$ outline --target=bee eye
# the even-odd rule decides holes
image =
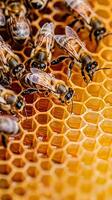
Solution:
[[[97,66],[98,64],[95,60],[93,63],[94,66]]]
[[[89,72],[90,71],[92,67],[91,63],[88,63],[86,67],[86,71]]]
[[[16,103],[16,107],[17,109],[21,109],[22,105],[23,105],[22,102],[20,102],[20,101]]]
[[[42,4],[38,2],[32,2],[32,7],[36,9],[41,9],[42,8]]]

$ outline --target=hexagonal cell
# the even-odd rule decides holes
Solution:
[[[44,124],[48,124],[51,119],[50,115],[45,113],[46,114],[39,114],[34,118],[36,119],[38,123],[43,125]]]
[[[108,19],[110,17],[109,14],[108,10],[100,9],[98,9],[97,12],[98,15],[106,19]]]
[[[21,196],[25,195],[26,192],[24,188],[22,187],[16,187],[14,190],[14,191],[17,195]]]
[[[89,139],[85,139],[82,144],[83,147],[88,151],[94,151],[94,150],[96,146],[96,140],[95,139],[87,138]]]
[[[24,117],[28,117],[32,116],[36,114],[36,112],[33,106],[29,105],[26,105],[21,113]]]
[[[36,166],[30,166],[29,168],[28,166],[27,173],[28,175],[33,178],[37,176],[39,172],[38,171]]]
[[[45,112],[49,110],[52,106],[52,102],[48,99],[46,98],[42,98],[40,99],[39,99],[35,105],[36,109],[41,112]]]
[[[11,171],[11,168],[9,164],[0,164],[0,174],[8,175]]]
[[[32,152],[27,152],[25,155],[25,157],[28,161],[33,162],[37,162],[38,160],[35,152],[31,151]]]
[[[89,123],[96,124],[98,124],[101,119],[101,117],[99,113],[93,112],[88,112],[84,115],[84,119]]]
[[[75,101],[79,102],[83,102],[89,98],[89,96],[85,89],[81,88],[76,88],[75,91],[76,96],[74,98]]]
[[[27,134],[24,136],[23,143],[25,146],[34,147],[35,146],[35,142],[36,142],[34,138],[34,134]]]
[[[3,160],[9,160],[11,156],[10,155],[8,150],[4,148],[2,149],[0,149],[0,158],[1,162]]]
[[[107,107],[109,108],[105,108],[102,112],[103,117],[110,119],[112,119],[112,107]]]
[[[101,55],[105,60],[111,62],[112,60],[112,55],[111,57],[112,53],[112,50],[106,49],[108,50],[104,50]]]
[[[60,163],[64,163],[65,159],[65,152],[64,154],[63,150],[59,150],[55,151],[52,155],[52,161],[54,161],[54,162],[59,164]]]
[[[79,160],[75,158],[76,159],[71,158],[73,159],[68,160],[70,159],[67,160],[67,166],[69,173],[73,173],[74,175],[74,171],[77,175],[80,171],[81,169],[80,164],[81,166],[81,164]]]
[[[25,95],[24,99],[25,97],[25,102],[28,104],[32,104],[37,101],[37,99],[38,97],[39,99],[38,94],[34,93],[36,94],[31,94]]]
[[[108,169],[109,167],[107,162],[102,160],[103,161],[98,162],[96,167],[97,169],[100,173],[105,175],[108,171]]]
[[[77,157],[78,155],[78,151],[80,147],[80,145],[79,144],[75,144],[71,142],[69,142],[71,143],[67,145],[66,150],[67,153],[74,157]]]
[[[18,143],[14,143],[10,145],[10,149],[12,153],[17,154],[22,154],[24,150],[22,146]]]
[[[110,80],[105,80],[104,85],[104,86],[108,91],[112,92],[112,83],[111,85],[112,81]]]
[[[68,115],[68,114],[64,108],[62,107],[61,107],[55,106],[57,107],[53,107],[51,111],[51,113],[54,118],[61,119],[65,119]]]
[[[102,130],[102,131],[112,134],[112,121],[110,120],[104,120],[106,121],[102,121],[102,124],[101,122],[100,126]]]
[[[107,147],[102,147],[98,150],[97,154],[98,158],[102,159],[103,160],[108,160],[110,153],[111,149]]]
[[[90,137],[94,138],[98,136],[99,134],[98,127],[91,124],[92,125],[88,124],[90,125],[85,125],[87,126],[83,129],[83,133],[88,137]]]
[[[67,138],[71,141],[75,142],[80,141],[83,139],[83,136],[80,130],[69,130],[66,134]]]
[[[105,100],[105,104],[106,102],[107,104],[112,106],[112,94],[110,94],[106,96],[104,100]]]
[[[99,136],[98,140],[101,145],[106,146],[110,146],[112,143],[112,135],[110,134],[101,134],[103,135]]]
[[[94,76],[93,79],[94,82],[100,83],[104,81],[105,80],[105,76],[104,71],[98,71],[97,72]],[[110,70],[105,70],[105,71],[109,71]]]
[[[22,128],[27,131],[30,132],[34,132],[34,131],[37,127],[37,125],[34,119],[33,118],[31,119],[26,119],[21,122]]]
[[[40,143],[37,148],[37,154],[38,152],[41,156],[46,157],[50,156],[50,155],[52,152],[52,150],[47,143]]]
[[[69,118],[67,121],[68,126],[73,129],[78,129],[82,128],[85,124],[81,117],[72,116],[70,117]]]
[[[13,165],[19,168],[23,168],[25,164],[25,163],[22,158],[15,158],[12,162]]]
[[[0,178],[0,189],[8,189],[10,186],[9,182],[5,179],[4,178]]]
[[[38,139],[42,141],[49,141],[49,139],[50,139],[52,134],[48,126],[39,126],[37,131],[36,134]]]
[[[52,163],[48,160],[44,160],[42,161],[41,161],[40,165],[43,171],[44,170],[50,170],[52,166]]]
[[[81,184],[80,188],[81,192],[89,194],[92,190],[92,182],[90,180],[87,184],[87,181],[85,184],[85,182]]]
[[[111,70],[112,65],[109,63],[105,63],[104,67],[107,68],[107,67],[110,68],[110,69],[104,71],[104,72],[107,77],[108,78],[112,78],[112,70]],[[107,78],[107,80],[108,80],[108,79]]]
[[[41,178],[41,184],[42,182],[45,187],[49,187],[51,183],[52,177],[49,175],[43,175]]]
[[[58,147],[60,147],[60,148],[65,146],[67,142],[64,136],[62,135],[54,135],[51,140],[51,145]]]
[[[50,122],[50,124],[49,124],[51,129],[55,132],[61,134],[66,132],[67,128],[65,125],[65,123],[61,121],[57,120],[52,120],[54,121]]]
[[[107,46],[112,47],[112,35],[109,35],[103,39],[104,44]]]
[[[84,104],[76,102],[75,103],[74,101],[72,106],[72,102],[68,107],[69,108],[67,108],[70,113],[72,112],[72,114],[78,115],[82,115],[86,110],[85,106],[84,105]],[[73,108],[71,107],[73,106]]]
[[[83,161],[85,165],[92,165],[95,161],[95,156],[93,152],[85,151],[82,156],[81,161],[82,159],[82,163]]]
[[[90,109],[94,111],[101,111],[99,110],[103,109],[104,105],[104,101],[103,103],[102,99],[94,98],[90,98],[90,99],[86,101],[85,105],[86,105],[88,109]]]
[[[11,84],[11,88],[14,92],[15,91],[16,94],[19,94],[20,93],[22,88],[21,87],[19,83],[18,82],[14,82]]]
[[[80,73],[77,73],[73,74],[71,79],[73,84],[81,87],[85,87],[86,83],[84,82],[83,78]]]
[[[15,172],[15,173],[12,177],[12,181],[17,182],[23,182],[25,178],[22,172]]]
[[[90,84],[89,86],[88,84],[87,90],[90,95],[91,93],[91,96],[98,97],[104,97],[106,93],[106,92],[102,86],[97,84],[98,85],[94,84]]]
[[[12,200],[12,198],[11,194],[4,194],[1,196],[1,200]]]

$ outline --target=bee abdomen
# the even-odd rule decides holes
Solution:
[[[19,126],[17,122],[14,118],[6,116],[1,116],[0,119],[0,132],[3,132],[9,134],[17,134],[19,130]]]

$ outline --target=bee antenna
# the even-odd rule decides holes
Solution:
[[[96,69],[95,72],[98,71],[103,70],[112,69],[112,68],[99,68],[101,69]]]
[[[73,98],[72,100],[71,104],[72,102],[71,108],[71,112],[69,113],[73,114]]]
[[[104,38],[108,36],[108,35],[112,35],[112,32],[108,33],[107,33],[102,37]]]

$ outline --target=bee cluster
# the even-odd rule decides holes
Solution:
[[[93,59],[92,54],[87,48],[85,42],[81,40],[80,33],[87,31],[88,35],[88,40],[94,41],[97,47],[101,39],[112,33],[106,33],[106,29],[102,23],[85,0],[63,0],[69,10],[71,15],[73,15],[74,19],[69,25],[65,27],[65,35],[55,35],[55,24],[51,23],[46,23],[41,27],[36,36],[35,40],[33,39],[31,26],[28,17],[28,13],[32,9],[42,10],[47,5],[48,1],[46,0],[41,0],[37,1],[33,0],[21,0],[19,1],[9,0],[6,1],[1,1],[0,10],[0,29],[5,28],[9,31],[10,37],[14,44],[20,46],[25,46],[27,43],[31,48],[31,54],[29,59],[23,64],[19,56],[13,51],[11,46],[0,36],[0,111],[7,113],[3,116],[4,117],[0,116],[0,131],[3,144],[5,148],[7,145],[7,135],[14,135],[18,133],[19,129],[19,125],[18,120],[16,115],[25,107],[25,103],[24,96],[33,93],[42,93],[47,94],[51,93],[57,97],[61,103],[66,104],[73,100],[74,93],[74,89],[69,86],[65,84],[65,82],[56,78],[52,74],[47,72],[48,67],[55,65],[64,61],[65,60],[69,60],[67,76],[69,80],[71,78],[72,70],[76,63],[80,68],[81,73],[84,80],[87,84],[92,80],[94,75],[96,71],[108,69],[109,68],[98,68],[98,63]],[[62,55],[57,58],[54,61],[52,57],[55,41],[66,53],[66,55]],[[15,80],[19,81],[25,89],[19,94],[17,94],[9,88],[12,83],[14,79]],[[74,29],[70,28],[74,25]]]

